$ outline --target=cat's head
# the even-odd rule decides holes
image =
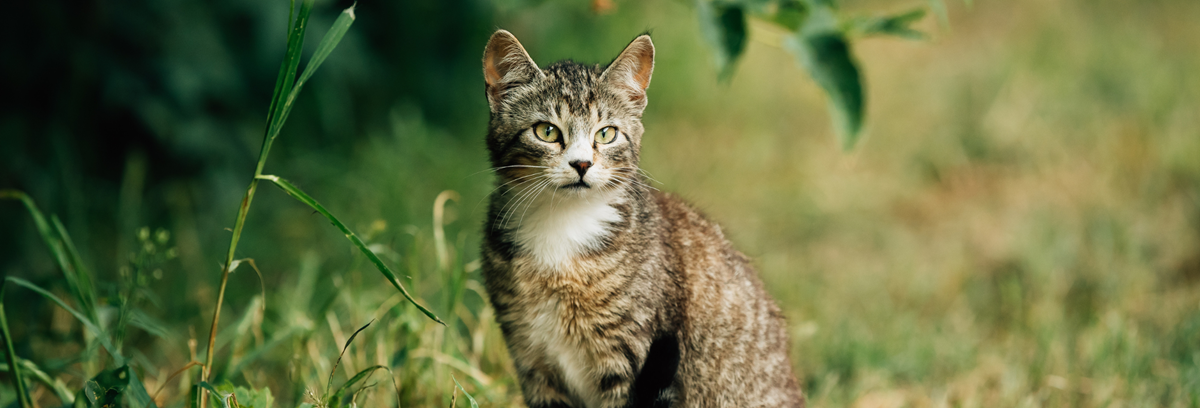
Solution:
[[[608,66],[584,65],[565,60],[540,69],[512,34],[500,29],[490,39],[485,49],[483,67],[487,97],[491,113],[487,143],[492,163],[502,182],[513,188],[532,186],[571,196],[586,197],[616,191],[637,182],[640,142],[643,131],[641,116],[647,103],[646,90],[651,78],[654,49],[648,34],[637,37]]]

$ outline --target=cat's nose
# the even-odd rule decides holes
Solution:
[[[576,170],[580,177],[582,179],[586,172],[593,164],[591,161],[586,161],[578,160],[569,162],[569,165]]]

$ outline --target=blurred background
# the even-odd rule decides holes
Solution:
[[[852,152],[839,149],[822,92],[781,44],[785,31],[751,18],[747,49],[730,81],[721,83],[691,1],[450,1],[358,2],[354,26],[300,96],[264,170],[295,182],[358,233],[449,326],[434,325],[406,303],[326,219],[269,184],[260,185],[236,257],[254,259],[262,277],[244,267],[230,276],[212,381],[272,392],[277,406],[296,406],[321,393],[332,370],[339,382],[373,364],[391,367],[404,406],[449,404],[456,379],[485,406],[521,405],[509,360],[479,286],[478,247],[485,200],[493,184],[483,145],[487,116],[480,62],[483,46],[496,27],[511,30],[540,65],[563,59],[607,63],[638,33],[652,32],[657,58],[646,114],[642,166],[657,180],[654,187],[686,197],[719,223],[738,248],[754,259],[765,282],[790,319],[793,361],[812,406],[896,407],[995,406],[1197,406],[1200,402],[1200,78],[1200,1],[946,1],[946,23],[930,14],[915,24],[929,39],[855,38],[852,47],[868,91],[864,137]],[[200,369],[170,375],[203,357],[224,256],[240,199],[252,175],[287,30],[287,1],[120,1],[12,3],[0,48],[0,189],[20,189],[61,220],[94,275],[101,319],[113,320],[122,293],[139,293],[122,349],[160,406],[181,406]],[[79,322],[36,293],[8,284],[4,301],[17,352],[74,392],[101,369]],[[18,200],[0,200],[0,271],[68,297],[62,274]],[[845,16],[891,13],[941,3],[912,0],[842,0]],[[309,52],[349,1],[318,1],[306,45]],[[448,189],[462,196],[445,205],[444,238],[451,263],[437,263],[434,218],[435,197]],[[368,406],[395,406],[397,397],[382,372],[357,401]],[[43,407],[63,404],[50,388],[33,382],[31,392]],[[7,373],[0,373],[0,406],[16,404]],[[372,319],[337,367],[334,362],[350,333]]]

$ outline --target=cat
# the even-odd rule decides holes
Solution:
[[[749,260],[725,239],[719,226],[679,199],[650,187],[638,170],[643,126],[641,121],[654,62],[654,46],[648,34],[637,37],[606,67],[561,61],[541,70],[511,33],[500,29],[488,40],[483,60],[486,96],[491,111],[486,145],[498,182],[490,202],[481,250],[484,283],[514,364],[526,404],[531,408],[690,407],[803,407],[805,402],[788,357],[789,342],[782,313],[765,291]]]

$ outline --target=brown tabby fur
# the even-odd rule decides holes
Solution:
[[[639,36],[607,67],[560,62],[540,70],[512,35],[503,29],[494,34],[485,49],[484,68],[491,114],[487,144],[499,184],[491,200],[482,251],[486,287],[518,373],[525,400],[530,407],[804,407],[804,400],[789,362],[786,328],[780,310],[766,293],[749,260],[726,241],[720,227],[677,198],[648,187],[637,170],[642,132],[641,118],[653,64],[653,46],[648,35]],[[532,129],[541,122],[551,123],[562,132],[556,143],[539,139]],[[591,138],[603,126],[613,126],[621,132],[614,142],[603,144]],[[571,166],[577,161],[591,161],[585,173]]]

